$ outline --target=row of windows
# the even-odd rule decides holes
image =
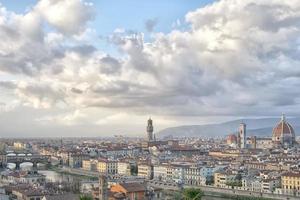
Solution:
[[[286,180],[285,182],[283,179],[283,184],[292,184],[296,185],[294,184],[300,185],[300,181],[298,179],[297,183],[296,181],[293,181],[289,180],[291,181]]]
[[[288,189],[295,189],[296,191],[296,188],[299,192],[300,188],[298,185],[298,187],[286,186],[283,188]]]

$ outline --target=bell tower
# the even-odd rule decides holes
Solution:
[[[147,132],[147,138],[149,142],[152,141],[153,141],[153,122],[151,118],[148,119]]]
[[[239,127],[238,140],[239,147],[242,149],[246,148],[246,124],[242,123],[241,123]]]

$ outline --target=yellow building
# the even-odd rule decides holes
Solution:
[[[107,161],[103,160],[98,160],[97,167],[97,171],[101,173],[106,173],[107,167]]]
[[[104,159],[98,159],[97,167],[97,171],[101,173],[112,174],[117,174],[118,172],[118,162],[116,161]]]
[[[294,172],[287,172],[281,176],[281,185],[283,193],[288,194],[293,194],[299,195],[300,193],[300,173]]]

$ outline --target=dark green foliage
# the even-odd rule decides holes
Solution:
[[[94,199],[90,196],[86,195],[82,195],[81,197],[80,195],[80,200],[92,200]]]
[[[138,170],[137,166],[131,165],[130,167],[130,171],[131,175],[137,175],[138,171]]]
[[[214,177],[212,176],[208,176],[210,177],[207,177],[206,181],[206,185],[213,185],[214,183]]]
[[[235,181],[227,182],[226,185],[233,187],[231,188],[237,187],[241,187],[242,185],[242,176],[239,172],[239,174],[237,174],[234,180]]]
[[[204,194],[202,190],[198,188],[187,188],[183,190],[183,198],[186,200],[201,200],[201,198],[202,198]]]
[[[236,181],[234,182],[230,182],[226,183],[226,185],[234,187],[241,187],[242,186],[242,182],[240,181]]]

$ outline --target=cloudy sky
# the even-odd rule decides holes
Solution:
[[[145,122],[150,115],[154,119],[155,131],[167,127],[188,124],[198,124],[218,122],[245,117],[279,116],[283,111],[290,116],[300,116],[300,0],[201,0],[176,0],[172,1],[162,0],[143,1],[139,0],[21,0],[0,0],[0,137],[22,136],[104,136],[117,134],[138,135],[145,135]]]

